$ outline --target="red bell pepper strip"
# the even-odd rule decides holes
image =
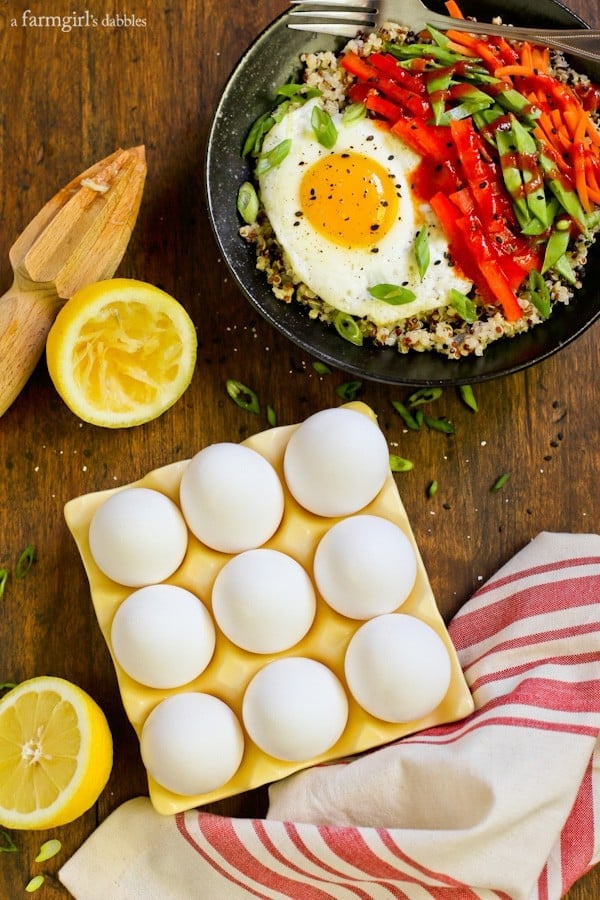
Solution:
[[[373,88],[367,83],[355,81],[348,89],[348,96],[351,103],[364,103],[369,93],[373,92]]]
[[[515,321],[522,317],[522,310],[508,278],[502,266],[501,256],[485,233],[481,222],[477,216],[471,215],[459,218],[456,223],[457,228],[462,232],[466,245],[470,250],[482,275],[483,280],[477,279],[476,283],[482,295],[496,305],[500,305],[506,318],[510,321]]]
[[[438,125],[440,126],[430,125],[421,120],[404,117],[394,123],[391,130],[409,146],[421,155],[429,158],[435,162],[442,163],[449,159],[456,159],[455,149],[448,126]]]
[[[484,234],[482,223],[474,214],[461,215],[460,210],[447,196],[440,192],[432,197],[430,202],[444,229],[453,258],[466,277],[475,283],[485,301],[493,305],[500,305],[506,318],[510,321],[514,321],[522,317],[522,311],[510,282],[498,262],[492,246]]]
[[[432,196],[440,191],[448,195],[460,188],[461,181],[456,164],[449,160],[439,163],[424,157],[411,174],[411,187],[417,197],[428,202]]]
[[[413,116],[423,119],[430,117],[431,109],[428,99],[424,96],[409,90],[370,63],[349,50],[342,58],[341,63],[342,67],[361,81],[367,83],[391,101],[398,104]]]
[[[470,118],[450,122],[450,131],[460,159],[465,177],[473,193],[480,216],[487,227],[493,227],[493,223],[508,222],[514,225],[515,219],[511,202],[504,189],[501,172],[498,165],[489,155],[485,141],[476,131]]]
[[[401,66],[392,54],[380,53],[373,53],[369,55],[368,60],[375,68],[414,93],[424,95],[427,93],[425,83],[422,77],[417,77]]]
[[[367,96],[364,102],[368,110],[373,112],[380,116],[389,123],[394,122],[402,115],[403,111],[399,105],[381,96],[373,90]]]

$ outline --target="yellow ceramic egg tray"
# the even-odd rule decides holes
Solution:
[[[92,600],[99,624],[112,656],[124,708],[139,738],[145,720],[154,707],[165,698],[179,692],[195,690],[215,695],[231,707],[242,725],[241,710],[244,691],[252,676],[267,663],[283,656],[309,656],[329,666],[344,684],[344,653],[349,641],[362,622],[348,619],[332,610],[317,593],[317,611],[312,627],[303,639],[290,649],[278,654],[253,654],[237,647],[217,628],[216,648],[210,663],[201,675],[185,686],[170,690],[149,688],[133,680],[116,661],[110,642],[111,624],[117,608],[133,590],[108,579],[97,567],[89,550],[88,531],[94,512],[112,493],[130,486],[157,489],[178,503],[179,485],[187,459],[156,469],[137,482],[109,490],[87,494],[67,502],[64,516],[79,550],[89,581]],[[377,497],[359,512],[385,517],[398,525],[410,539],[417,557],[417,577],[413,590],[402,606],[402,612],[414,615],[430,625],[445,643],[451,662],[451,678],[448,691],[438,707],[421,720],[401,723],[388,723],[368,715],[348,693],[349,711],[347,726],[336,744],[320,757],[298,762],[281,761],[263,753],[245,733],[245,750],[239,770],[222,787],[207,794],[188,796],[171,793],[148,776],[150,798],[157,812],[169,815],[264,785],[312,765],[366,751],[428,727],[464,718],[473,710],[473,702],[444,623],[439,612],[420,553],[391,471]],[[276,549],[296,559],[312,577],[312,564],[318,541],[338,519],[318,517],[301,508],[284,486],[283,461],[286,444],[297,425],[272,428],[242,442],[265,457],[276,468],[285,490],[284,518],[274,536],[263,546]],[[166,582],[192,590],[211,611],[211,589],[216,576],[231,555],[209,549],[190,534],[188,549],[182,565]],[[352,402],[351,407],[375,418],[368,405]]]

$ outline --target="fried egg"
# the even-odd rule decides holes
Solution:
[[[319,143],[310,121],[317,98],[299,107],[293,108],[270,130],[263,143],[262,156],[267,155],[283,141],[290,140],[290,150],[283,160],[259,176],[260,198],[291,270],[319,297],[337,310],[359,317],[365,316],[381,327],[447,304],[452,287],[467,294],[472,285],[448,260],[448,246],[440,224],[430,206],[414,198],[410,188],[411,175],[421,158],[398,138],[367,117],[345,125],[341,112],[331,117],[338,134],[331,150]],[[408,288],[416,298],[399,306],[374,297],[368,291],[380,284]],[[430,261],[422,278],[419,272],[414,245],[420,229],[427,229]]]

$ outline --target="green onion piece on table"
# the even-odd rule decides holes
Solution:
[[[44,842],[41,846],[37,856],[35,858],[35,862],[43,862],[48,860],[55,856],[60,852],[62,845],[58,839],[51,839]]]
[[[8,833],[2,829],[0,829],[0,852],[16,852],[18,848]]]
[[[507,482],[511,476],[511,472],[506,472],[499,476],[496,480],[492,486],[491,491],[493,492],[497,492],[502,489]]]
[[[353,381],[349,381],[337,386],[335,390],[337,396],[347,402],[354,400],[358,395],[362,388],[362,381],[357,380]]]
[[[409,429],[414,430],[419,430],[421,424],[418,420],[402,402],[392,400],[391,402],[394,408]]]
[[[442,389],[438,387],[426,387],[418,390],[410,395],[407,402],[411,408],[433,402],[440,398],[442,394]]]
[[[390,454],[389,461],[390,459],[390,468],[392,472],[406,472],[412,470],[414,466],[413,462],[398,455],[394,454]]]
[[[432,430],[438,431],[450,435],[455,433],[455,429],[453,424],[445,418],[436,418],[424,415],[424,423]]]
[[[258,398],[255,392],[237,380],[232,379],[228,379],[226,383],[227,393],[236,404],[241,408],[247,411],[257,414],[260,410],[260,406]]]
[[[478,412],[478,404],[471,386],[467,384],[465,385],[460,385],[459,390],[460,396],[463,401],[469,408],[475,412]]]
[[[32,544],[29,544],[20,554],[17,560],[15,571],[15,576],[20,579],[25,577],[32,567],[35,557],[35,550]]]

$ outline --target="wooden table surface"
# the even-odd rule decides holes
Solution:
[[[38,867],[32,863],[42,841],[51,835],[63,841],[60,855],[43,866],[48,878],[37,896],[46,900],[69,896],[54,876],[58,868],[110,812],[130,797],[148,792],[136,737],[123,712],[111,661],[95,619],[83,566],[63,517],[64,502],[78,495],[131,482],[155,467],[186,458],[213,441],[238,441],[268,426],[264,417],[240,410],[226,395],[225,380],[233,377],[254,388],[264,403],[274,406],[279,424],[295,423],[319,409],[338,404],[335,387],[348,379],[341,371],[319,377],[310,359],[255,314],[230,280],[213,241],[203,194],[203,153],[211,116],[228,75],[247,45],[287,4],[282,0],[227,5],[220,0],[126,3],[129,21],[119,28],[101,22],[111,6],[92,8],[100,23],[67,29],[23,24],[24,3],[0,2],[0,158],[1,286],[10,287],[9,245],[46,200],[80,171],[120,146],[146,145],[149,174],[137,226],[118,273],[159,284],[185,304],[198,327],[199,353],[195,377],[184,398],[158,420],[131,430],[106,430],[81,423],[57,398],[42,360],[22,394],[0,421],[0,566],[11,566],[27,544],[35,546],[35,563],[25,579],[9,578],[0,607],[0,682],[16,682],[41,673],[63,676],[87,689],[106,711],[114,737],[114,770],[98,804],[78,821],[48,833],[13,833],[18,852],[0,854],[0,898],[15,900]],[[406,398],[408,390],[366,382],[360,397],[375,409],[392,451],[414,460],[413,471],[395,476],[443,614],[446,619],[508,558],[540,531],[600,531],[596,486],[599,463],[597,377],[599,328],[598,324],[560,354],[527,371],[476,387],[479,413],[471,413],[452,390],[446,390],[437,407],[455,423],[456,433],[449,437],[438,432],[406,433],[390,402]],[[264,813],[266,793],[260,790],[213,805],[213,811],[243,815]],[[573,886],[568,900],[596,900],[600,895],[600,869]],[[571,0],[571,7],[600,28],[598,1]],[[72,15],[73,4],[56,0],[43,13]],[[493,494],[490,486],[503,471],[513,473],[503,490]],[[429,500],[426,488],[434,478],[440,483],[437,495]]]

